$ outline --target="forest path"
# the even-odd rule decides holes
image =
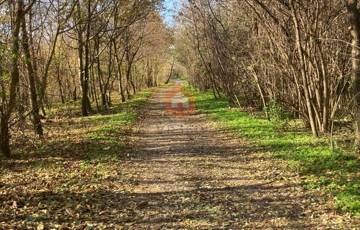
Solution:
[[[215,228],[236,229],[253,228],[261,229],[268,228],[295,229],[333,229],[346,228],[347,221],[342,217],[337,215],[333,208],[328,208],[321,196],[305,191],[300,184],[298,176],[292,174],[286,170],[282,170],[277,161],[264,156],[259,149],[240,140],[227,131],[214,128],[205,118],[203,114],[196,113],[193,100],[182,93],[181,83],[179,82],[174,86],[162,89],[153,96],[147,108],[143,119],[134,129],[133,140],[134,144],[129,161],[125,162],[123,168],[124,175],[127,179],[129,191],[129,199],[133,204],[131,213],[128,212],[129,224],[137,229],[142,228],[156,228],[211,229]]]

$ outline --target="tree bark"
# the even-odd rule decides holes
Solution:
[[[22,17],[22,44],[25,56],[25,61],[27,68],[29,82],[30,88],[30,94],[32,109],[32,114],[34,130],[37,135],[42,136],[43,136],[43,129],[39,112],[38,96],[37,94],[36,81],[35,72],[33,66],[31,54],[28,34],[26,26],[26,22],[25,17]]]
[[[84,39],[84,27],[80,24],[78,27],[78,34],[77,32],[78,40],[78,45],[79,67],[79,71],[81,87],[82,91],[81,108],[83,116],[88,116],[91,109],[90,102],[88,94],[89,94],[89,52],[90,46],[89,48],[90,28],[90,20],[89,22],[91,10],[90,4],[91,5],[90,1],[87,1],[87,12],[88,14],[85,31],[86,33],[85,42]],[[79,22],[83,19],[81,15],[81,10],[80,0],[77,3],[77,15]]]
[[[301,43],[301,37],[298,19],[298,15],[297,15],[293,0],[291,0],[290,3],[295,32],[295,36],[296,38],[295,43],[298,52],[298,56],[300,61],[300,71],[303,83],[303,87],[305,98],[306,105],[310,124],[313,136],[317,137],[318,135],[318,131],[316,127],[316,125],[314,113],[311,103],[311,99],[309,90],[308,85],[309,85],[308,80],[308,79],[305,67],[305,63],[302,44]]]
[[[350,30],[352,37],[352,85],[354,104],[354,118],[355,140],[355,147],[357,152],[360,152],[360,47],[360,10],[357,5],[358,5],[358,0],[347,0],[346,4],[349,15],[350,26]]]
[[[117,70],[116,73],[118,77],[119,85],[119,92],[121,96],[122,102],[125,102],[126,100],[123,84],[122,74],[121,70],[123,59],[125,54],[123,51],[123,54],[121,58],[119,57],[118,50],[116,45],[116,41],[114,39],[113,41],[115,58],[117,66]]]
[[[23,0],[19,0],[11,4],[14,4],[16,9],[15,16],[12,26],[11,51],[11,67],[10,76],[11,80],[10,81],[9,100],[7,106],[3,105],[1,109],[0,130],[0,149],[4,156],[9,157],[11,156],[10,141],[9,120],[15,106],[16,98],[16,89],[18,85],[19,81],[19,76],[20,76],[19,72],[20,44],[20,40],[19,36],[21,25],[21,21],[24,14],[24,4]],[[2,102],[5,103],[5,101]]]

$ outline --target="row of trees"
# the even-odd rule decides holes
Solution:
[[[7,1],[0,1],[0,79],[0,151],[6,156],[10,156],[10,131],[15,127],[23,126],[30,120],[36,135],[42,136],[44,132],[41,119],[46,116],[47,109],[56,103],[81,100],[81,112],[84,117],[94,111],[93,105],[98,110],[107,110],[111,104],[113,93],[117,92],[123,102],[127,100],[139,90],[145,87],[151,87],[156,85],[167,75],[166,70],[172,64],[168,62],[167,56],[171,37],[159,14],[160,0],[145,0],[141,1],[133,0],[120,1],[108,0],[50,0],[46,1],[32,0],[25,0]]]
[[[187,67],[188,73],[193,84],[203,89],[211,89],[216,97],[224,95],[235,105],[247,107],[260,107],[266,111],[270,104],[276,103],[297,117],[301,118],[312,132],[315,137],[330,132],[334,120],[339,117],[350,116],[354,118],[357,136],[359,141],[360,91],[360,51],[360,18],[358,1],[352,0],[323,0],[309,1],[287,0],[238,0],[226,1],[204,0],[193,0],[184,6],[180,18],[182,22],[177,31],[177,46],[180,62]]]

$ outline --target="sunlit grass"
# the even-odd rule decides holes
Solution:
[[[268,153],[275,158],[285,159],[293,170],[297,170],[304,178],[304,186],[309,189],[324,189],[334,195],[336,200],[336,204],[339,209],[356,214],[360,214],[360,161],[357,156],[352,153],[343,151],[339,149],[334,150],[330,147],[328,139],[322,138],[314,138],[308,133],[293,129],[288,131],[279,131],[272,123],[265,119],[252,116],[237,109],[230,108],[228,102],[223,99],[215,99],[211,93],[203,93],[189,87],[187,89],[192,91],[196,99],[196,103],[197,109],[204,113],[208,114],[209,118],[217,122],[221,126],[231,130],[262,148],[264,152]]]

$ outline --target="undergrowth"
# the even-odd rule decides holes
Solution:
[[[49,113],[48,119],[44,120],[45,132],[44,138],[38,138],[33,135],[23,142],[13,142],[13,159],[0,159],[0,188],[1,192],[0,207],[0,229],[12,229],[12,226],[18,226],[22,229],[73,229],[77,226],[86,226],[87,222],[103,223],[105,216],[112,217],[119,209],[108,207],[114,197],[118,197],[127,191],[128,187],[123,186],[122,164],[129,158],[124,148],[128,143],[129,134],[132,126],[140,115],[142,106],[146,103],[151,93],[151,89],[138,94],[126,103],[116,102],[108,111],[85,117],[80,116],[80,108],[73,105],[61,105]],[[112,210],[111,214],[104,214],[107,210]]]
[[[324,138],[315,138],[309,133],[295,129],[279,130],[276,124],[263,118],[259,118],[248,114],[237,109],[230,108],[227,100],[215,99],[211,93],[203,93],[189,87],[186,88],[194,93],[197,109],[201,112],[207,114],[209,118],[217,122],[222,126],[233,131],[241,136],[253,142],[274,157],[286,160],[292,169],[297,171],[304,177],[304,186],[308,189],[324,189],[334,195],[337,208],[355,215],[360,215],[360,179],[359,175],[360,161],[355,154],[337,149],[333,150],[329,145],[329,141]]]

